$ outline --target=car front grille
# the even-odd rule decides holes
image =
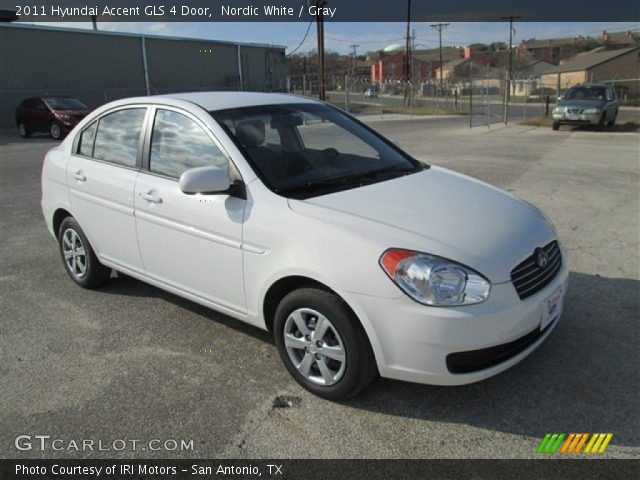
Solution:
[[[541,290],[553,280],[560,270],[562,265],[562,255],[557,241],[553,241],[545,246],[535,250],[533,254],[515,267],[511,272],[511,280],[521,300],[529,297]],[[538,259],[541,254],[547,258],[547,264],[543,266],[540,265]]]
[[[584,109],[578,108],[568,108],[567,111],[568,114],[575,115],[583,114],[584,113]]]

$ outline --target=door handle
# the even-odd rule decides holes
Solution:
[[[86,181],[87,177],[83,175],[81,170],[78,170],[74,172],[73,171],[72,175],[74,179],[80,182],[82,182]]]
[[[141,194],[141,198],[151,203],[155,203],[158,204],[162,203],[162,198],[150,192],[146,192],[148,193],[143,193]]]

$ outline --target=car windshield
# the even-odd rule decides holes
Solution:
[[[603,100],[605,97],[605,89],[602,87],[590,87],[583,86],[570,89],[565,98],[569,100]]]
[[[54,110],[66,110],[85,109],[89,109],[84,103],[77,99],[73,98],[69,98],[61,97],[53,98],[45,98],[44,101]]]
[[[224,127],[245,155],[258,175],[269,188],[280,195],[295,198],[306,198],[374,183],[417,172],[429,166],[411,158],[368,128],[337,109],[323,104],[285,104],[279,105],[256,106],[210,112],[212,116]]]

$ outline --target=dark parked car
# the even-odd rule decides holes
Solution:
[[[618,104],[615,91],[612,86],[604,84],[583,84],[572,87],[568,92],[558,99],[557,105],[553,111],[553,129],[557,131],[562,124],[574,125],[595,125],[601,128],[606,125],[612,127],[615,123],[618,112]]]
[[[33,97],[23,100],[16,110],[15,116],[20,135],[25,139],[35,132],[47,132],[56,140],[63,138],[73,127],[91,111],[85,104],[76,98],[68,97]]]

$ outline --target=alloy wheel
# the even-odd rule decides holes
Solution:
[[[75,278],[79,279],[85,276],[87,271],[87,260],[85,248],[81,238],[75,230],[69,228],[63,233],[62,242],[62,247],[65,263],[68,270]]]
[[[302,376],[309,381],[322,386],[329,386],[338,382],[344,374],[346,365],[346,355],[343,342],[336,329],[329,319],[317,311],[309,308],[299,308],[289,314],[284,325],[284,344],[289,357],[293,364]]]
[[[58,139],[61,137],[61,129],[59,125],[54,123],[53,123],[50,128],[50,133],[52,137],[53,138],[57,140]]]

